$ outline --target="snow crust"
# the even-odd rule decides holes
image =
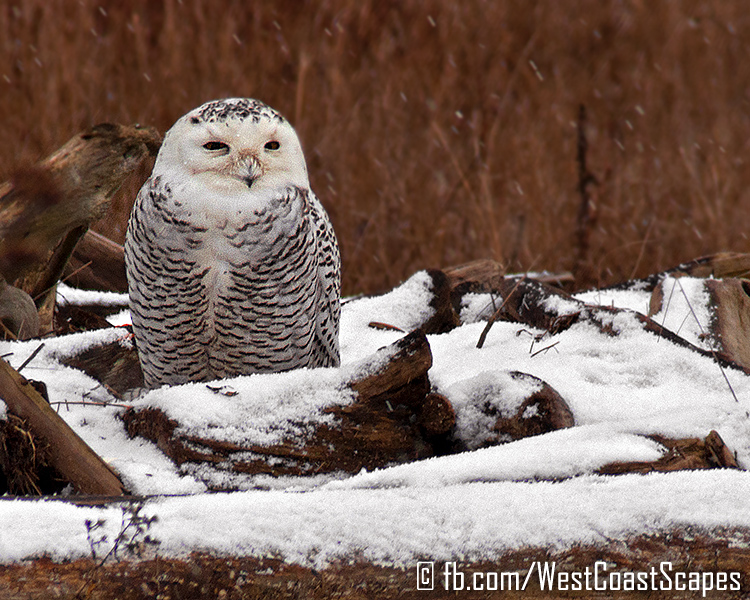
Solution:
[[[612,327],[621,333],[613,338],[582,322],[555,336],[510,323],[494,322],[481,349],[475,347],[498,298],[474,293],[465,299],[462,316],[466,324],[446,334],[428,336],[433,355],[432,385],[455,405],[461,435],[478,449],[350,476],[336,475],[274,479],[267,477],[238,481],[241,492],[208,494],[198,472],[180,471],[149,441],[127,438],[118,415],[124,410],[107,390],[85,374],[59,362],[102,341],[128,341],[128,332],[121,327],[48,339],[23,370],[24,376],[46,382],[52,405],[95,451],[110,463],[134,494],[155,496],[144,503],[143,514],[158,516],[148,534],[159,541],[158,554],[181,557],[195,550],[279,558],[319,568],[335,560],[367,559],[379,563],[411,567],[417,559],[488,560],[507,550],[530,546],[561,548],[580,543],[601,543],[678,528],[750,527],[750,475],[744,471],[717,470],[609,477],[594,474],[604,463],[658,459],[665,449],[645,436],[704,437],[715,428],[745,469],[750,463],[750,378],[739,370],[720,368],[714,361],[644,331],[633,314],[612,316]],[[421,272],[383,296],[349,300],[342,307],[342,367],[239,378],[153,390],[133,402],[160,407],[199,435],[210,438],[219,427],[237,432],[237,440],[266,442],[288,434],[305,435],[299,417],[325,420],[324,407],[350,401],[345,384],[353,375],[373,370],[387,358],[381,349],[405,334],[368,326],[375,321],[408,331],[432,315],[429,276]],[[101,532],[113,541],[122,524],[122,508],[77,507],[60,502],[0,499],[0,564],[46,555],[59,561],[91,555],[86,520],[105,520]],[[484,390],[490,402],[499,388],[506,403],[496,407],[499,412],[512,411],[537,384],[533,378],[511,378],[511,371],[525,372],[550,384],[568,403],[576,419],[576,427],[489,448],[481,448],[482,417],[469,400]],[[708,324],[707,296],[702,280],[684,278],[664,283],[665,292],[675,288],[654,320],[705,349],[704,331]],[[650,293],[631,290],[624,292],[588,292],[577,297],[585,302],[647,312]],[[17,369],[43,342],[0,342],[0,353]],[[82,304],[90,303],[86,293],[63,288],[61,294]],[[107,298],[115,306],[125,306],[125,298]],[[126,313],[119,314],[118,323],[127,323]],[[564,303],[556,308],[564,313],[571,308]]]

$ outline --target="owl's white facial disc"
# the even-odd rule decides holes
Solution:
[[[209,102],[185,115],[167,132],[152,174],[169,173],[174,184],[185,187],[188,197],[205,198],[207,203],[221,198],[232,205],[224,208],[251,209],[261,208],[264,200],[271,199],[290,186],[309,188],[306,165],[299,140],[292,126],[277,112],[257,100],[237,98]]]

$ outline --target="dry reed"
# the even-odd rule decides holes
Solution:
[[[577,254],[576,217],[580,201],[577,188],[576,121],[580,104],[587,108],[588,167],[598,183],[588,187],[595,210],[587,248],[595,280],[601,284],[644,274],[718,250],[748,251],[750,171],[744,158],[750,136],[750,15],[742,2],[613,0],[549,1],[328,0],[176,1],[6,0],[0,7],[0,122],[6,143],[0,146],[0,180],[8,179],[15,169],[52,151],[79,130],[99,122],[145,123],[165,130],[184,112],[215,97],[254,96],[279,109],[292,120],[305,146],[313,186],[330,213],[342,246],[345,294],[386,289],[420,268],[446,266],[485,256],[509,263],[509,269],[570,270]],[[129,205],[140,181],[132,180],[108,217],[97,229],[121,241]]]

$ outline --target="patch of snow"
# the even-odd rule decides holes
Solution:
[[[461,300],[460,321],[465,324],[488,320],[502,304],[502,300],[499,296],[486,293],[466,293]]]
[[[107,315],[106,319],[110,324],[116,327],[131,325],[132,323],[130,312],[128,309],[126,309],[108,316]]]
[[[564,297],[551,295],[543,300],[542,305],[548,310],[562,316],[574,314],[580,311],[580,306],[572,300]]]
[[[194,383],[172,387],[166,386],[152,391],[132,403],[136,409],[157,408],[179,423],[178,434],[223,440],[240,444],[272,445],[285,439],[304,438],[312,429],[313,424],[332,423],[334,416],[323,412],[326,407],[350,404],[356,395],[346,385],[340,369],[300,369],[280,374],[256,374],[213,383]]]
[[[84,290],[72,287],[63,283],[59,283],[57,287],[57,302],[63,305],[92,305],[111,306],[115,307],[128,305],[128,299],[127,294],[123,294],[112,292],[104,292]]]
[[[575,293],[574,298],[590,305],[598,306],[624,308],[648,315],[651,292],[630,289],[624,290],[605,289],[603,290],[594,290],[576,294]]]
[[[491,482],[517,480],[553,480],[590,473],[612,462],[625,461],[654,461],[662,457],[665,448],[652,440],[645,437],[619,431],[608,425],[593,425],[560,430],[519,440],[515,442],[448,456],[443,456],[358,474],[348,479],[328,483],[323,489],[335,489],[409,487],[439,487],[471,482]]]
[[[750,526],[750,508],[745,500],[750,492],[750,479],[744,471],[710,470],[610,477],[587,475],[559,482],[519,482],[467,483],[435,487],[401,487],[393,489],[322,489],[304,493],[277,491],[252,491],[154,499],[146,503],[141,514],[158,517],[148,534],[159,541],[159,556],[187,557],[193,550],[222,554],[282,557],[287,562],[318,568],[355,556],[379,564],[414,569],[417,560],[492,560],[508,550],[543,546],[555,552],[579,544],[606,544],[638,534],[655,534],[685,527],[704,529]],[[99,508],[80,507],[53,502],[15,500],[0,503],[4,525],[0,531],[0,555],[5,563],[45,554],[56,561],[91,556],[84,520],[104,520],[102,531],[110,541],[116,538],[123,516],[119,507]]]
[[[710,313],[708,307],[709,296],[704,279],[685,277],[675,278],[667,276],[661,285],[664,293],[661,310],[651,318],[659,324],[695,345],[705,349],[711,349],[708,341],[704,338],[703,334],[709,331],[710,321]]]
[[[363,298],[345,302],[342,307],[340,343],[343,364],[365,358],[381,347],[392,343],[427,320],[434,314],[434,310],[429,304],[432,299],[432,279],[426,271],[420,271],[393,290],[380,296]],[[372,321],[398,327],[403,332],[375,329],[368,326]]]

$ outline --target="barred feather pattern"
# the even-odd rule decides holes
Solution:
[[[186,210],[173,198],[170,186],[159,177],[152,177],[140,191],[130,217],[125,248],[133,329],[146,385],[152,387],[210,380],[254,373],[283,371],[303,367],[339,366],[340,258],[334,231],[323,207],[311,190],[290,186],[280,196],[238,223],[225,219],[215,224]]]

